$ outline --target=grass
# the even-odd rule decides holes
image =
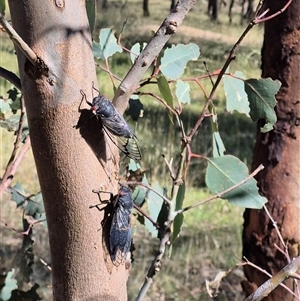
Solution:
[[[242,208],[235,207],[223,200],[216,200],[185,213],[181,235],[174,243],[172,257],[164,256],[163,264],[145,300],[211,300],[205,290],[205,279],[212,279],[220,269],[227,269],[236,263],[235,255],[241,257]],[[239,15],[235,14],[233,24],[229,27],[226,14],[223,10],[219,22],[211,23],[205,13],[207,5],[200,2],[190,13],[182,25],[186,27],[170,40],[169,46],[173,43],[196,43],[201,49],[200,61],[188,64],[185,77],[207,74],[202,61],[206,62],[210,71],[220,69],[227,58],[230,49],[244,29],[239,24]],[[145,116],[139,124],[138,129],[141,133],[141,139],[146,148],[147,153],[144,165],[148,171],[147,175],[152,182],[157,181],[166,185],[170,184],[168,172],[160,155],[163,151],[169,158],[178,152],[179,137],[177,131],[168,121],[164,108],[148,97],[142,97],[145,107]],[[167,16],[169,9],[169,2],[155,0],[150,2],[150,18],[142,18],[142,5],[140,1],[130,0],[120,14],[121,2],[109,2],[109,9],[101,12],[98,21],[98,30],[95,30],[95,39],[101,27],[113,27],[120,33],[124,20],[129,19],[122,37],[122,43],[129,48],[136,42],[147,42],[152,37],[151,28],[157,29],[162,21],[162,16]],[[236,155],[249,165],[254,141],[255,127],[249,120],[239,115],[230,115],[224,112],[224,93],[220,87],[213,101],[218,110],[221,135],[229,153]],[[129,300],[133,300],[141,286],[154,253],[157,249],[158,240],[151,237],[143,227],[137,224],[134,240],[136,252],[128,284]],[[241,70],[248,77],[258,77],[260,73],[260,49],[262,42],[262,28],[256,27],[246,38],[239,49],[237,56],[231,67],[230,71]],[[40,225],[35,228],[35,238],[34,251],[37,259],[34,265],[36,279],[43,287],[44,300],[50,300],[51,290],[45,288],[50,282],[50,276],[45,267],[37,261],[42,258],[49,262],[49,249],[47,239],[47,229]],[[184,205],[189,205],[206,198],[209,194],[203,187],[204,166],[198,161],[193,161]],[[32,153],[28,152],[15,177],[14,183],[18,180],[31,193],[37,192],[39,188]],[[6,252],[2,258],[8,267],[19,248],[22,237],[9,229],[1,226]],[[221,292],[217,300],[240,300],[240,285],[241,275],[233,273],[222,283]],[[1,207],[6,209],[1,216],[1,221],[7,221],[11,227],[21,228],[21,210],[15,211],[15,204],[9,200],[9,196],[5,195],[1,202]],[[16,59],[11,42],[1,34],[0,65],[16,72],[17,68]],[[200,112],[199,100],[203,103],[203,94],[195,88],[191,95],[193,104],[189,107],[185,107],[183,118],[187,129],[193,125]],[[2,175],[11,151],[15,136],[1,129],[1,164],[0,168]],[[209,153],[211,145],[209,125],[204,123],[195,140],[193,146],[200,153]],[[110,59],[111,71],[122,78],[131,66],[129,60],[122,55]],[[113,87],[106,73],[97,69],[99,85],[102,93],[112,97]],[[10,85],[0,78],[0,94],[4,96]],[[202,84],[208,92],[212,86],[207,79]],[[152,92],[159,92],[151,86],[146,88]],[[159,129],[161,133],[159,137],[155,129]]]

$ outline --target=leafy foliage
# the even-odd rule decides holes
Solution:
[[[105,60],[109,58],[111,56],[118,52],[120,53],[122,52],[122,48],[117,44],[117,41],[114,35],[114,31],[111,29],[107,28],[105,29],[101,29],[100,32],[99,39],[99,43],[93,42],[93,51],[95,58],[100,58],[101,60]]]
[[[176,214],[176,216],[174,220],[173,227],[171,243],[175,242],[174,241],[178,236],[180,232],[181,227],[183,223],[184,218],[183,213],[178,213],[180,214]],[[175,208],[175,212],[182,209],[185,196],[185,191],[186,189],[185,184],[183,184],[179,186],[178,195],[177,193]]]
[[[176,86],[176,94],[178,101],[184,104],[189,104],[191,103],[190,94],[190,87],[188,83],[181,81],[183,80],[178,80]]]
[[[15,271],[15,269],[13,269],[7,273],[5,279],[4,285],[1,290],[0,295],[0,300],[6,301],[10,299],[12,295],[12,291],[16,289],[17,289],[17,281],[13,278]]]
[[[89,26],[92,34],[95,26],[96,16],[96,4],[95,0],[86,0],[86,9],[89,22]]]
[[[181,77],[183,74],[187,64],[191,60],[195,60],[199,58],[200,53],[198,45],[194,44],[195,43],[191,43],[187,45],[180,44],[173,46],[165,51],[163,56],[161,60],[161,64],[160,68],[165,77],[171,80],[175,80]]]
[[[274,110],[276,103],[275,95],[279,90],[281,83],[277,80],[273,81],[270,77],[266,79],[253,79],[245,80],[245,90],[248,96],[250,105],[250,115],[253,121],[256,121],[260,119],[265,119],[266,123],[261,129],[262,132],[267,132],[273,129],[273,126],[277,120],[276,114]]]
[[[162,198],[157,194],[151,190],[150,190],[147,195],[146,197],[147,205],[151,218],[155,221],[157,221],[160,212],[163,204],[164,202]],[[152,223],[148,220],[146,218],[145,223],[146,227],[153,237],[156,237],[158,234],[157,228],[154,227]],[[154,187],[155,191],[159,192],[160,194],[164,195],[164,189],[157,184],[155,184]]]
[[[245,79],[245,78],[244,74],[240,71],[236,71],[233,76],[228,75],[224,75],[223,78],[224,88],[226,99],[226,107],[227,111],[232,113],[235,110],[248,116],[250,111],[248,99],[246,92],[245,92],[243,79]]]
[[[131,47],[130,58],[132,63],[134,63],[136,59],[141,52],[147,45],[147,43],[143,43],[142,46],[140,43],[136,43]]]
[[[0,0],[0,13],[4,15],[5,14],[6,4],[5,0]]]
[[[208,166],[206,174],[206,183],[211,192],[215,194],[219,193],[239,183],[248,177],[249,174],[247,166],[238,159],[238,158],[228,155],[219,157],[213,158],[208,158]],[[267,199],[259,195],[255,180],[252,178],[245,183],[231,191],[222,196],[222,198],[227,199],[231,203],[248,208],[260,209],[267,201]]]
[[[37,220],[37,219],[41,219],[45,218],[45,214],[42,196],[41,192],[37,193],[36,195],[32,195],[28,196],[28,194],[18,182],[11,190],[11,200],[14,201],[17,205],[17,207],[22,207],[20,208],[24,209],[26,215],[30,216]]]
[[[167,104],[172,108],[173,108],[173,97],[167,80],[164,76],[160,76],[159,78],[158,76],[157,82],[159,90]]]

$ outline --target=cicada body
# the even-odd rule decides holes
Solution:
[[[111,226],[110,231],[109,246],[111,259],[114,264],[118,265],[123,262],[127,254],[130,250],[132,236],[131,227],[131,216],[133,207],[133,203],[132,194],[130,188],[125,186],[121,186],[118,196],[116,197]]]
[[[116,109],[111,102],[105,97],[99,93],[99,95],[93,98],[92,104],[86,100],[102,125],[104,130],[109,137],[112,141],[125,155],[134,160],[137,161],[141,160],[142,157],[141,152],[141,148],[137,137],[125,120]],[[116,143],[114,138],[110,135],[117,137],[118,142]],[[81,92],[84,96],[86,99],[86,95]]]

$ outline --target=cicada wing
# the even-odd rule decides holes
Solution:
[[[126,256],[130,249],[132,233],[131,234],[131,229],[130,216],[131,212],[121,207],[117,207],[115,211],[113,217],[110,232],[110,253],[112,261],[115,265],[119,265],[121,263],[125,260]]]
[[[105,126],[113,135],[118,136],[122,136],[127,138],[131,137],[131,136],[133,132],[123,117],[114,109],[114,113],[109,116],[100,116],[101,121],[104,127]]]
[[[118,147],[120,151],[130,158],[136,161],[137,161],[141,160],[142,156],[141,151],[141,147],[137,138],[133,133],[133,136],[128,138],[119,136],[113,136],[110,130],[103,124],[103,128],[105,132],[112,142]]]
[[[127,156],[132,159],[136,161],[138,161],[142,159],[142,156],[141,147],[138,140],[136,136],[133,136],[129,138],[119,137],[117,137],[118,145],[120,150]]]

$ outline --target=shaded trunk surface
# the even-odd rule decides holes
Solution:
[[[300,1],[293,1],[287,11],[266,23],[264,41],[262,52],[262,77],[269,77],[280,80],[282,84],[281,88],[276,96],[277,102],[276,110],[278,120],[273,130],[265,134],[258,132],[254,153],[252,169],[255,169],[261,162],[266,168],[256,176],[260,191],[268,200],[267,207],[272,217],[276,221],[284,240],[287,244],[291,259],[299,254],[300,230],[300,132],[300,19]],[[266,214],[264,210],[254,210],[246,209],[244,216],[243,245],[243,254],[247,259],[274,275],[287,264],[287,259],[275,246],[283,247],[269,217]],[[246,266],[244,270],[247,281],[243,282],[244,291],[248,295],[260,285],[267,280],[267,276],[252,267]],[[265,300],[272,301],[286,301],[293,300],[293,296],[281,287],[277,287]],[[281,0],[267,0],[265,6],[271,8],[270,14],[280,10],[284,4]],[[293,280],[289,279],[285,282],[293,291]],[[263,121],[259,121],[258,128],[262,127]]]

